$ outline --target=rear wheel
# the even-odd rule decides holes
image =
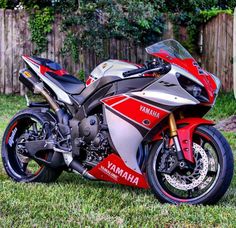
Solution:
[[[195,164],[189,169],[176,169],[170,175],[165,172],[161,172],[161,165],[169,166],[170,167],[175,164],[176,159],[173,153],[167,154],[163,147],[163,142],[157,142],[154,146],[149,157],[147,167],[147,174],[149,183],[155,195],[161,202],[165,202],[177,204],[181,203],[198,204],[213,204],[220,200],[229,187],[233,174],[233,157],[231,149],[228,143],[221,133],[211,126],[200,126],[195,131],[193,135],[193,148],[195,160]]]
[[[52,119],[38,109],[26,109],[16,114],[10,122],[4,134],[2,144],[2,157],[3,165],[5,169],[7,174],[14,180],[18,182],[44,182],[46,183],[54,181],[59,177],[62,171],[61,169],[55,169],[45,166],[40,160],[41,159],[45,161],[50,161],[53,153],[49,151],[41,151],[37,154],[38,160],[33,159],[26,155],[25,141],[27,140],[42,139],[46,137],[45,126],[47,125],[49,126]]]

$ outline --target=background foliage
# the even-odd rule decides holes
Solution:
[[[7,4],[7,0],[0,0],[0,8],[6,8]]]
[[[47,44],[47,34],[51,32],[52,30],[52,23],[54,19],[54,17],[52,9],[50,7],[46,7],[41,9],[36,5],[30,13],[30,19],[29,23],[32,35],[32,37],[31,38],[34,43],[36,43],[36,50],[33,51],[35,52],[34,54],[40,53],[46,50]]]
[[[193,53],[198,53],[197,46],[199,26],[220,13],[225,13],[232,14],[232,10],[236,5],[236,0],[189,0],[185,1],[179,0],[171,0],[167,1],[163,0],[132,0],[128,1],[122,0],[45,0],[41,1],[35,0],[0,0],[0,8],[13,8],[20,4],[29,11],[31,15],[30,26],[32,33],[32,39],[37,45],[37,52],[43,52],[47,46],[47,35],[51,30],[51,25],[54,19],[54,14],[60,13],[63,19],[61,29],[66,32],[66,37],[63,50],[64,54],[72,55],[75,61],[79,58],[80,49],[93,49],[97,55],[103,57],[103,40],[112,38],[123,39],[134,42],[134,44],[141,44],[146,45],[158,41],[165,27],[165,21],[166,17],[170,18],[174,25],[175,38],[183,43],[185,47]],[[180,26],[185,26],[187,30],[187,39],[183,40],[179,33]]]
[[[141,43],[145,44],[154,40],[156,41],[163,31],[164,25],[163,14],[158,9],[159,6],[148,1],[138,1],[134,0],[128,1],[99,0],[95,2],[93,1],[89,1],[81,0],[79,5],[78,1],[62,0],[58,5],[57,9],[64,17],[62,25],[63,30],[67,31],[67,39],[65,43],[65,52],[71,51],[74,58],[78,58],[77,54],[79,48],[93,48],[98,55],[102,55],[103,45],[103,40],[105,39],[114,38],[132,40],[136,44]],[[81,29],[78,31],[77,26]]]

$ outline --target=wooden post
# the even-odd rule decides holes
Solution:
[[[234,95],[236,99],[236,9],[235,7],[234,12],[233,28],[233,77],[234,91]]]
[[[4,67],[5,61],[5,42],[4,38],[5,28],[4,26],[5,22],[5,11],[4,9],[0,9],[0,92],[3,93],[5,92],[4,85],[5,87],[5,82],[4,78],[5,72],[5,65]]]

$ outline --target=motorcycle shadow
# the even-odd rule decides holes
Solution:
[[[87,187],[92,188],[96,190],[100,190],[98,189],[104,190],[104,188],[110,189],[114,189],[123,192],[131,191],[141,195],[144,194],[148,194],[152,195],[151,191],[147,189],[136,188],[132,186],[128,186],[120,184],[117,184],[109,182],[98,180],[93,181],[89,180],[86,179],[78,175],[64,172],[57,181],[57,184],[62,185],[66,185],[66,184],[79,186],[82,187]]]

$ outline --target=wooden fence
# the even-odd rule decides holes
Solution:
[[[222,83],[222,87],[223,91],[231,91],[233,88],[233,16],[225,14],[221,14],[211,20],[205,25],[204,25],[202,29],[203,34],[203,52],[201,56],[202,67],[219,77]]]
[[[30,32],[28,26],[29,16],[23,11],[16,11],[0,9],[0,92],[8,94],[13,93],[19,93],[24,94],[24,87],[19,83],[18,76],[19,70],[24,66],[21,57],[23,54],[27,55],[31,55],[35,47],[30,40]],[[224,90],[231,90],[232,88],[232,47],[233,42],[232,37],[233,17],[226,15],[221,15],[208,22],[202,29],[203,33],[203,53],[200,57],[203,66],[209,71],[219,76],[222,81]],[[60,17],[56,17],[53,27],[53,31],[48,37],[48,50],[40,56],[51,59],[60,63],[68,71],[73,74],[75,74],[82,69],[88,75],[94,67],[102,61],[102,59],[97,57],[92,51],[86,50],[81,52],[78,63],[75,63],[70,56],[65,57],[61,55],[61,50],[65,36],[60,30]],[[104,41],[105,45],[104,53],[111,58],[116,59],[125,59],[136,63],[140,63],[146,61],[147,57],[144,47],[137,47],[126,41],[113,39],[108,41]],[[173,38],[173,31],[171,23],[166,23],[166,31],[165,31],[162,39]]]

